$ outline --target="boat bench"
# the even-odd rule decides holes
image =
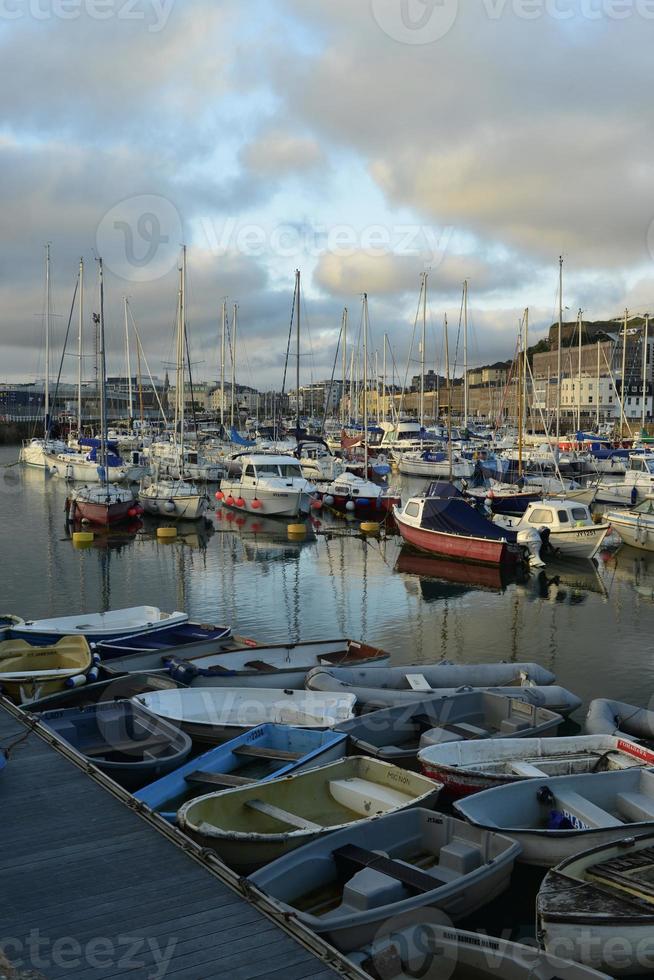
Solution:
[[[618,808],[630,822],[654,821],[654,798],[642,793],[624,793],[616,795],[616,803]]]
[[[184,776],[185,782],[194,785],[218,786],[222,788],[239,786],[249,784],[256,781],[251,778],[236,775],[229,773],[217,773],[205,772],[201,770],[196,770]]]
[[[509,766],[513,774],[526,778],[533,778],[546,776],[546,773],[532,764],[526,762],[512,761]]]
[[[568,790],[560,790],[554,794],[557,807],[576,818],[583,824],[590,828],[606,828],[622,826],[623,822],[605,810],[601,808],[574,791]]]
[[[295,761],[301,758],[304,753],[300,753],[276,749],[264,746],[252,745],[244,745],[235,748],[233,751],[236,755],[262,759],[286,761]]]
[[[531,727],[529,723],[523,720],[518,721],[514,721],[507,719],[501,720],[499,731],[503,734],[508,734],[523,731]]]
[[[487,738],[489,734],[487,730],[477,726],[461,722],[463,723],[442,724],[444,725],[434,727],[423,733],[420,744],[421,747],[434,744],[441,744],[464,740],[483,739]]]

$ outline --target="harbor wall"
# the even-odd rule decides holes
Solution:
[[[22,422],[0,422],[0,445],[19,445],[23,440],[33,436],[35,426],[33,421],[26,421]]]

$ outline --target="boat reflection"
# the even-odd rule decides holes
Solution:
[[[518,566],[509,567],[471,564],[418,554],[409,549],[402,548],[395,563],[395,571],[405,575],[417,577],[422,598],[427,602],[460,596],[474,590],[479,590],[503,593],[509,585],[523,578],[526,573]]]
[[[523,590],[529,593],[530,597],[560,604],[579,605],[585,602],[589,593],[601,595],[604,599],[608,598],[608,591],[596,560],[576,559],[548,560],[545,568],[533,572],[527,581],[523,583]]]
[[[296,558],[301,550],[310,544],[315,543],[315,534],[309,521],[305,523],[306,530],[304,534],[296,535],[289,533],[289,526],[298,526],[303,521],[266,517],[257,515],[235,512],[226,508],[218,507],[214,515],[218,532],[233,533],[239,537],[242,547],[242,556],[245,560],[265,562],[274,561],[283,561],[289,558]]]
[[[617,579],[628,582],[638,594],[645,598],[654,600],[654,553],[648,553],[624,544],[615,552],[602,553],[600,557],[608,573]]]
[[[102,526],[98,525],[92,526],[79,522],[65,524],[65,534],[76,549],[87,548],[121,550],[134,542],[138,534],[143,528],[143,522],[139,519],[117,525]],[[80,543],[74,540],[73,534],[82,531],[92,531],[94,540]]]

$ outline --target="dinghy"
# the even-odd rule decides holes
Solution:
[[[308,671],[319,665],[346,665],[378,663],[386,663],[390,660],[389,654],[378,648],[349,639],[330,640],[252,648],[180,660],[175,658],[167,662],[169,673],[174,679],[193,687],[279,687],[301,689]]]
[[[507,833],[522,845],[521,862],[548,868],[590,846],[608,844],[636,833],[654,830],[654,771],[638,768],[618,771],[555,777],[546,781],[531,779],[487,790],[454,803],[455,810],[476,826]]]
[[[184,802],[211,791],[264,781],[334,761],[346,755],[347,735],[330,730],[315,731],[284,725],[265,724],[208,751],[134,794],[138,799],[173,823],[177,812]]]
[[[353,751],[399,765],[416,769],[418,748],[462,740],[479,740],[537,735],[555,734],[563,719],[556,713],[508,697],[477,691],[460,693],[441,698],[430,698],[409,704],[373,711],[339,725],[337,730],[348,733]]]
[[[138,694],[159,690],[178,689],[181,685],[175,681],[166,673],[147,673],[143,672],[120,676],[116,678],[100,680],[23,703],[22,709],[31,713],[68,708],[83,708],[97,703],[131,698]]]
[[[373,818],[368,822],[334,832],[285,855],[252,875],[249,881],[263,892],[278,908],[345,953],[373,941],[380,928],[391,917],[413,913],[430,906],[436,906],[455,921],[469,915],[507,890],[519,846],[508,837],[479,830],[453,817],[418,808]]]
[[[183,805],[178,812],[177,821],[182,830],[203,846],[211,848],[228,864],[240,872],[252,871],[298,847],[341,828],[352,828],[376,815],[417,806],[432,808],[442,787],[425,777],[376,760],[353,756],[309,771],[265,782],[206,795]]]
[[[175,656],[198,655],[215,652],[233,647],[227,642],[232,636],[231,627],[192,622],[183,622],[161,628],[153,632],[128,635],[98,642],[95,647],[103,661],[116,658],[142,653],[165,651],[168,655]]]
[[[615,770],[654,765],[654,753],[629,740],[614,736],[599,735],[549,738],[505,738],[499,741],[494,738],[487,741],[461,741],[450,744],[435,744],[422,748],[418,754],[418,761],[424,774],[442,783],[448,796],[457,798],[498,786],[530,778],[538,778]]]
[[[546,686],[532,685],[528,679],[521,680],[517,670],[514,682],[509,681],[506,686],[492,685],[475,687],[470,684],[461,683],[455,687],[445,687],[431,686],[438,684],[441,674],[431,672],[440,669],[440,664],[437,668],[421,665],[414,668],[398,667],[356,668],[315,668],[306,675],[305,686],[308,690],[338,693],[354,693],[361,704],[372,708],[391,707],[395,705],[410,704],[429,695],[442,697],[473,689],[485,690],[537,705],[566,716],[581,706],[581,699],[565,689],[547,682]],[[499,664],[490,666],[502,667],[519,666]]]
[[[192,750],[191,739],[182,731],[131,701],[122,700],[95,704],[83,709],[74,708],[43,712],[40,716],[41,723],[79,752],[89,762],[126,788],[131,789],[141,786],[181,765]]]
[[[612,734],[621,735],[639,740],[654,740],[654,711],[609,699],[596,699],[591,701],[585,721],[585,731],[589,734]]]
[[[349,955],[350,960],[371,976],[380,980],[404,980],[408,977],[423,977],[427,980],[547,980],[613,980],[609,975],[527,945],[507,941],[485,933],[467,932],[450,927],[434,909],[422,914],[423,922],[415,915],[398,917],[388,929],[381,931],[373,944]]]
[[[161,628],[180,624],[188,620],[187,614],[180,612],[167,613],[154,606],[138,606],[97,613],[82,613],[78,615],[29,621],[21,620],[12,626],[11,635],[16,638],[22,638],[42,644],[54,642],[66,635],[83,635],[90,642],[132,634],[151,632]]]
[[[22,639],[10,639],[0,642],[0,691],[17,705],[79,684],[84,683],[93,663],[91,651],[87,640],[82,636],[67,636],[50,646],[35,646]]]
[[[609,972],[612,976],[651,975],[654,968],[654,834],[647,834],[641,837],[628,837],[613,844],[597,847],[565,860],[546,874],[537,897],[537,924],[539,940],[547,951],[566,950],[569,955],[591,967]]]
[[[232,688],[228,689],[204,688],[154,692],[136,696],[135,700],[156,714],[180,726],[196,740],[219,743],[266,722],[293,725],[303,728],[331,728],[353,716],[356,697],[352,694],[337,694],[276,689],[262,689]]]
[[[362,668],[330,668],[323,671],[315,670],[311,672],[312,683],[328,683],[330,677],[334,682],[365,687],[377,687],[389,690],[427,692],[436,688],[467,686],[477,688],[496,686],[521,685],[526,679],[538,685],[552,685],[556,679],[554,674],[537,664],[528,662],[506,663],[455,664],[448,661],[438,663],[376,668],[372,671]]]

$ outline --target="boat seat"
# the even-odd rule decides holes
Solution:
[[[245,801],[245,806],[256,811],[297,829],[319,831],[324,829],[323,825],[313,822],[293,813],[287,811],[274,805],[258,799],[250,799]]]
[[[275,749],[267,746],[249,745],[243,745],[235,748],[234,753],[242,756],[265,759],[288,761],[294,761],[302,757],[303,753],[291,752],[291,751]]]
[[[132,739],[126,739],[122,741],[110,741],[86,747],[81,747],[77,750],[89,757],[101,757],[112,753],[131,754],[136,755],[170,746],[172,740],[166,736],[156,735],[148,738]]]
[[[193,785],[203,785],[225,787],[230,787],[250,784],[257,780],[228,773],[213,773],[197,770],[184,776],[186,782]]]
[[[489,734],[488,730],[479,726],[464,722],[457,722],[442,726],[447,730],[460,735],[464,738],[487,738]]]
[[[504,734],[508,734],[526,730],[531,727],[527,721],[514,721],[507,719],[503,719],[500,724],[500,733]]]
[[[338,780],[329,780],[329,786],[330,794],[336,802],[351,811],[364,817],[368,817],[376,813],[389,811],[401,806],[406,806],[411,798],[408,794],[384,785],[361,778],[355,777]]]
[[[601,808],[574,791],[562,789],[555,793],[556,804],[565,814],[573,816],[586,828],[607,828],[621,826],[623,822],[605,810]]]
[[[527,778],[540,777],[546,776],[546,773],[529,763],[517,761],[515,762],[511,762],[509,766],[513,774]]]
[[[260,660],[253,660],[245,662],[244,666],[247,668],[263,672],[274,672],[279,670],[279,668]]]
[[[440,882],[429,874],[409,864],[396,860],[391,859],[384,855],[352,844],[347,844],[331,853],[338,868],[344,875],[350,875],[354,872],[365,869],[371,869],[398,881],[419,893],[431,891],[438,887]]]
[[[478,847],[460,839],[454,839],[440,849],[439,866],[461,875],[467,874],[479,868],[483,863],[482,856]]]
[[[420,749],[430,745],[439,745],[448,743],[461,741],[461,736],[442,727],[434,727],[423,733],[420,740]]]
[[[654,821],[654,798],[642,793],[623,793],[616,796],[616,803],[619,810],[630,822]]]

